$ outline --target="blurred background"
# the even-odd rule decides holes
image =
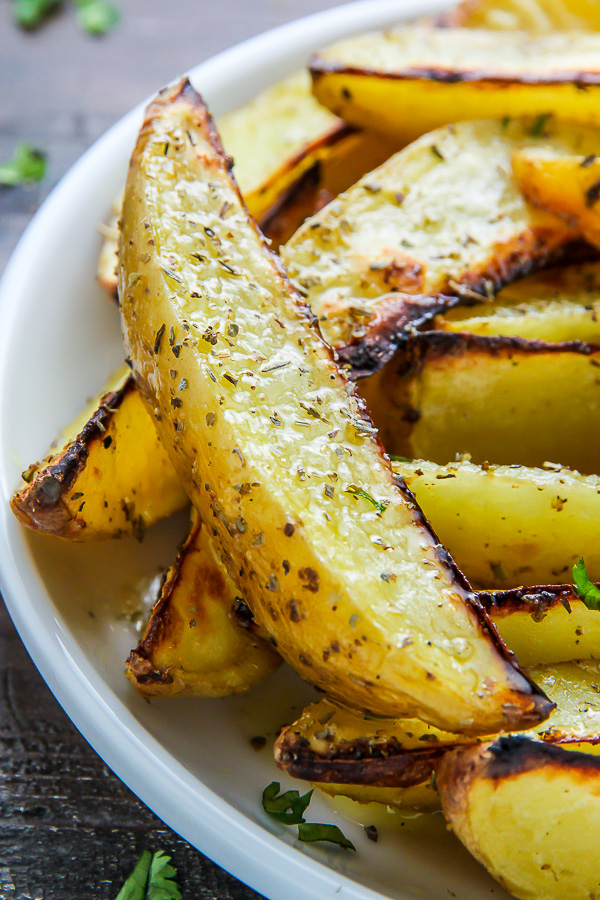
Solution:
[[[341,4],[338,0],[151,0],[81,0],[56,4],[49,0],[0,0],[0,175],[13,185],[0,185],[0,274],[27,223],[48,192],[91,143],[132,107],[180,73],[229,46],[292,19]],[[113,900],[143,849],[162,849],[173,856],[185,900],[245,900],[259,896],[233,879],[172,833],[117,780],[71,725],[29,660],[0,600],[0,900]],[[24,146],[45,156],[45,167],[36,153],[24,159]],[[36,27],[25,30],[16,20]],[[39,181],[21,182],[43,175]]]

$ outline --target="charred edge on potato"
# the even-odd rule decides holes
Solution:
[[[542,76],[522,71],[502,73],[484,69],[464,70],[436,67],[409,67],[400,71],[390,72],[373,69],[350,66],[334,61],[324,61],[317,55],[309,60],[309,70],[313,81],[330,74],[375,78],[397,81],[402,80],[422,80],[448,84],[465,83],[474,83],[510,86],[529,85],[551,86],[564,84],[583,90],[590,86],[600,85],[600,72],[558,71]]]
[[[561,604],[570,613],[570,603],[579,599],[574,586],[568,585],[547,585],[530,588],[517,588],[504,591],[486,591],[478,592],[478,597],[484,608],[489,612],[493,612],[495,619],[519,612],[530,613],[536,621],[543,618],[548,610]]]
[[[542,766],[550,766],[559,765],[561,769],[580,770],[584,773],[591,771],[600,772],[600,757],[575,750],[566,750],[558,744],[535,741],[521,735],[507,735],[499,738],[487,748],[485,765],[481,773],[486,779],[501,780],[513,776],[518,776],[531,770],[538,769]]]
[[[24,525],[46,533],[69,536],[85,527],[85,522],[78,523],[65,501],[65,495],[86,464],[91,444],[95,441],[102,440],[109,422],[128,394],[135,389],[134,376],[129,376],[120,389],[103,395],[97,409],[86,423],[82,431],[56,456],[41,464],[31,483],[16,493],[10,502],[13,512]]]
[[[398,376],[420,371],[425,363],[440,358],[451,356],[460,356],[478,352],[494,356],[541,353],[548,354],[573,353],[588,356],[600,351],[600,345],[578,341],[555,343],[518,337],[477,335],[465,332],[448,332],[432,331],[407,336],[402,343],[399,362]]]
[[[293,777],[324,783],[357,784],[396,787],[409,787],[427,780],[433,772],[437,763],[443,754],[444,748],[427,747],[422,750],[405,751],[395,738],[377,743],[365,737],[349,742],[343,742],[329,751],[318,753],[310,747],[309,740],[290,726],[278,739],[275,746],[275,759],[278,767]]]
[[[289,239],[302,222],[320,208],[319,204],[322,179],[322,166],[320,161],[316,161],[309,169],[280,196],[272,207],[264,214],[259,223],[260,229],[276,248]],[[327,197],[323,204],[329,201]]]

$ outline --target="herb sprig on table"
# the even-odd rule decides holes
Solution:
[[[177,872],[176,868],[170,864],[170,857],[160,850],[153,854],[149,851],[144,851],[134,869],[124,884],[115,900],[183,900],[176,879]]]
[[[40,181],[44,176],[46,168],[46,158],[43,152],[26,144],[20,144],[15,151],[12,160],[0,165],[0,186],[16,186]]]
[[[77,21],[82,30],[94,36],[99,36],[107,33],[116,25],[120,17],[119,9],[109,0],[70,0],[76,7]],[[27,30],[33,30],[41,26],[53,12],[63,5],[62,0],[13,0],[14,18],[18,25]]]

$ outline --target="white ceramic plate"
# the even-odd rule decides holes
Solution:
[[[123,661],[136,640],[132,626],[117,614],[133,607],[160,567],[168,563],[185,528],[184,519],[163,523],[151,530],[142,546],[131,539],[94,545],[70,545],[26,533],[12,516],[7,503],[23,468],[43,454],[50,440],[97,390],[122,358],[117,312],[95,285],[94,276],[99,243],[97,229],[122,182],[141,117],[142,106],[123,119],[84,155],[44,203],[15,251],[0,288],[0,484],[2,492],[0,586],[13,620],[37,667],[75,725],[118,776],[168,824],[207,855],[272,900],[303,898],[415,898],[479,900],[490,892],[499,900],[505,895],[444,828],[441,818],[403,823],[388,815],[396,826],[382,829],[378,844],[368,841],[360,825],[343,819],[327,801],[314,797],[310,810],[312,821],[338,821],[359,850],[354,854],[333,848],[294,844],[293,831],[269,820],[260,807],[261,789],[279,777],[268,747],[257,754],[248,741],[254,734],[273,736],[277,727],[298,712],[311,693],[290,671],[279,673],[249,695],[222,701],[144,702],[123,678]],[[364,0],[294,22],[226,51],[191,72],[191,78],[217,115],[246,101],[260,89],[305,62],[310,52],[340,37],[440,8],[441,0]],[[362,824],[373,821],[370,811]]]

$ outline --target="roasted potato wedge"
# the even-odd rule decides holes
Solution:
[[[120,284],[122,322],[128,352],[146,403],[156,413],[158,431],[202,519],[212,523],[218,549],[255,617],[286,660],[307,680],[341,700],[382,714],[410,710],[437,723],[474,733],[522,727],[546,717],[552,705],[523,675],[469,599],[466,582],[443,553],[410,496],[396,480],[362,403],[337,367],[312,318],[261,237],[243,205],[213,123],[199,96],[186,81],[163,92],[149,107],[131,161],[123,211]]]
[[[326,698],[307,708],[299,720],[282,731],[275,745],[275,758],[278,766],[292,776],[318,783],[361,784],[382,787],[408,787],[422,784],[429,779],[443,756],[451,749],[473,743],[473,739],[463,734],[454,734],[434,728],[417,719],[394,720],[366,718],[358,712],[339,707]],[[548,721],[526,733],[533,738],[547,742],[590,747],[600,742],[600,700],[598,693],[600,678],[600,662],[569,662],[555,665],[534,667],[528,671],[531,677],[541,684],[557,705]]]
[[[575,342],[560,344],[525,341],[519,338],[491,337],[449,332],[431,332],[409,337],[397,357],[379,375],[362,383],[361,390],[388,451],[412,458],[427,459],[445,463],[468,450],[474,462],[542,466],[548,461],[587,473],[600,472],[600,376],[600,346]]]
[[[579,341],[600,343],[600,266],[597,262],[544,269],[503,288],[494,299],[469,306],[456,306],[435,317],[433,327],[437,330],[466,332],[483,335],[501,335],[554,342]]]
[[[567,662],[574,659],[600,659],[600,617],[595,610],[588,608],[571,585],[547,585],[533,588],[521,588],[509,591],[480,592],[478,596],[504,640],[524,666],[529,666]]]
[[[544,151],[528,148],[514,152],[513,158],[513,170],[521,191],[534,204],[562,216],[578,228],[586,240],[596,246],[600,246],[600,215],[598,208],[600,197],[600,160],[593,155],[584,156],[554,154],[548,150]]]
[[[445,26],[480,28],[506,30],[525,30],[545,34],[557,31],[577,30],[584,31],[600,31],[600,22],[596,0],[463,0],[457,7],[442,15],[438,23]]]
[[[122,203],[122,192],[113,201],[107,222],[97,227],[103,237],[97,266],[96,276],[99,286],[110,296],[116,299],[118,286],[117,270],[118,266],[118,250],[119,220]]]
[[[11,500],[12,511],[22,523],[36,531],[72,540],[84,541],[130,534],[142,535],[146,527],[186,506],[190,502],[159,439],[151,418],[140,399],[129,369],[124,366],[108,386],[61,436],[43,461],[30,467],[22,476],[28,484],[16,491]]]
[[[576,43],[568,32],[537,36],[527,32],[405,26],[392,31],[365,34],[342,41],[318,53],[310,62],[314,94],[321,103],[349,123],[358,127],[377,130],[404,143],[451,122],[487,117],[500,119],[527,115],[540,116],[533,129],[533,137],[542,138],[548,113],[590,125],[600,125],[600,34],[579,32]]]
[[[174,564],[167,573],[142,640],[128,658],[126,668],[127,677],[144,695],[169,697],[177,694],[210,697],[220,697],[248,690],[273,672],[282,660],[270,644],[260,636],[246,606],[216,552],[211,534],[194,514],[190,532]]]
[[[410,462],[394,462],[394,470],[403,477],[439,538],[473,586],[480,588],[500,588],[530,585],[560,584],[570,579],[573,566],[583,554],[591,579],[600,581],[600,479],[597,475],[582,477],[578,472],[557,468],[537,469],[520,466],[479,466],[463,460],[442,466],[420,460]]]
[[[576,236],[566,223],[528,205],[519,191],[511,169],[511,153],[541,139],[532,137],[533,122],[518,120],[504,124],[491,121],[465,122],[428,134],[401,151],[305,223],[281,250],[283,261],[318,318],[323,334],[357,376],[372,373],[390,359],[407,325],[413,328],[462,298],[491,297],[498,288],[546,262]],[[550,124],[546,141],[557,147],[597,147],[597,131],[570,125]]]
[[[588,900],[598,895],[600,859],[597,837],[600,820],[600,759],[587,753],[568,752],[560,746],[537,742],[522,736],[498,738],[491,743],[457,750],[444,756],[438,768],[437,780],[443,811],[454,832],[470,851],[504,887],[523,900]]]

